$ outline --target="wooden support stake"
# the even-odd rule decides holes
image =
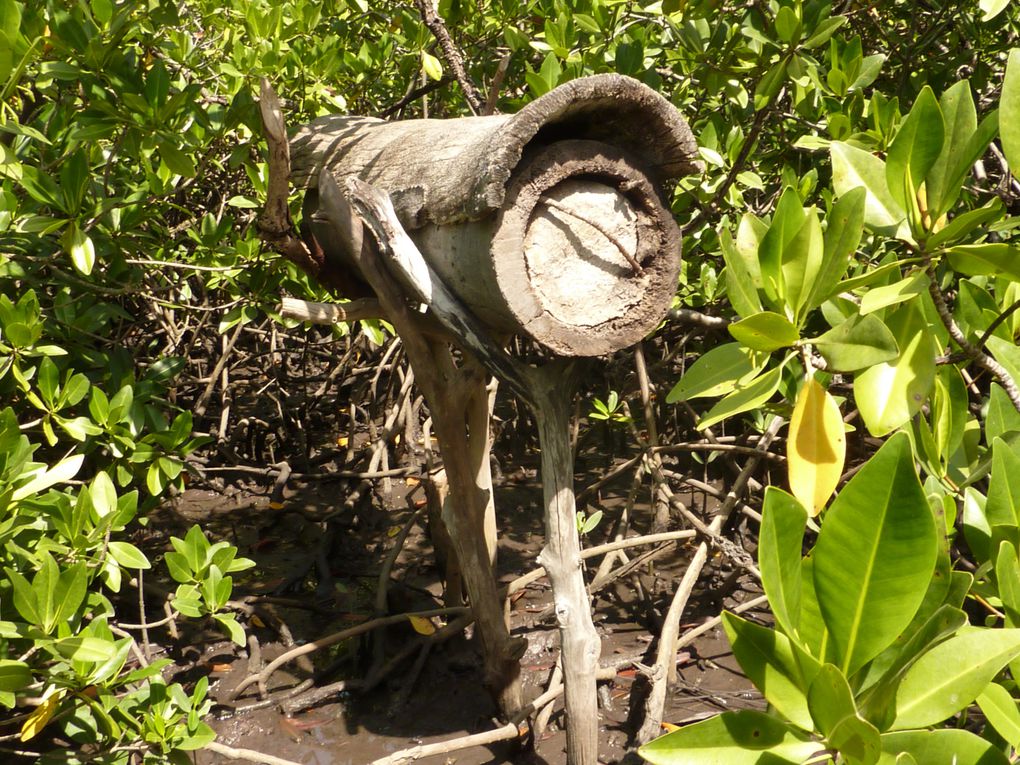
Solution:
[[[598,760],[598,713],[596,689],[596,670],[601,651],[601,643],[592,621],[590,604],[584,580],[573,483],[573,454],[570,441],[569,417],[579,364],[554,362],[541,369],[531,370],[528,376],[534,401],[533,409],[538,424],[541,453],[541,475],[545,505],[546,544],[537,560],[546,569],[553,591],[555,613],[561,639],[561,660],[564,678],[568,765],[595,765]]]
[[[510,717],[523,706],[519,661],[527,643],[509,635],[486,541],[486,514],[491,501],[491,479],[479,478],[488,468],[488,453],[473,442],[479,439],[489,442],[487,429],[471,428],[471,401],[480,401],[486,407],[485,377],[472,364],[457,366],[447,341],[428,332],[429,319],[408,305],[407,293],[430,306],[432,315],[455,327],[454,338],[473,338],[475,347],[485,344],[475,328],[469,329],[457,320],[463,316],[458,304],[432,275],[397,220],[387,196],[368,185],[349,178],[344,190],[329,173],[321,174],[319,189],[320,209],[311,220],[316,237],[338,239],[376,295],[402,341],[418,385],[429,405],[450,485],[450,494],[443,508],[443,520],[450,533],[483,647],[486,682],[505,716]],[[362,237],[362,224],[374,235]]]
[[[567,717],[568,765],[596,765],[598,750],[598,714],[595,678],[601,645],[591,618],[590,605],[584,581],[573,489],[573,460],[569,430],[570,403],[583,361],[554,362],[535,370],[510,357],[490,340],[483,326],[437,277],[400,224],[387,196],[364,182],[348,178],[344,190],[350,204],[374,235],[382,258],[414,297],[427,305],[439,322],[532,408],[538,421],[542,458],[542,478],[545,503],[546,545],[539,559],[549,575],[554,594],[556,614],[560,630]],[[489,602],[477,603],[469,577],[482,566],[477,545],[466,544],[472,529],[462,527],[466,518],[459,513],[443,514],[458,553],[473,606],[488,608]],[[453,484],[455,466],[470,463],[462,433],[458,439],[439,432],[446,468]],[[319,189],[323,211],[342,207],[336,180],[323,173]],[[432,408],[438,432],[443,418],[435,419],[444,406]],[[448,389],[432,393],[437,398],[450,395]],[[412,344],[407,344],[408,357],[414,362]],[[394,325],[401,331],[398,316],[393,316]],[[431,400],[429,390],[423,385],[423,393]],[[479,521],[477,506],[473,516]],[[478,493],[477,483],[470,483]]]

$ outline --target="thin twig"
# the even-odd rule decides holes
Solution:
[[[478,115],[482,113],[484,106],[483,101],[474,84],[467,75],[462,54],[455,45],[443,20],[439,15],[432,0],[415,0],[423,21],[435,38],[447,64],[453,72],[462,90],[469,107],[474,115]]]
[[[646,742],[657,736],[660,731],[669,680],[675,675],[677,642],[681,617],[695,585],[708,558],[709,543],[705,541],[700,544],[687,569],[678,587],[666,616],[659,640],[655,663],[650,675],[651,689],[645,704],[645,719],[636,737],[641,743]],[[783,418],[775,416],[756,446],[761,454],[750,458],[731,488],[724,503],[708,528],[715,534],[719,534],[731,515],[753,471],[757,466],[772,440],[784,422]]]
[[[1020,413],[1020,389],[1010,373],[997,361],[970,343],[953,318],[937,280],[934,263],[929,260],[927,271],[929,278],[929,291],[939,316],[951,337],[970,360],[996,377],[1016,409]]]
[[[663,532],[618,540],[582,550],[580,555],[581,559],[586,559],[615,551],[637,546],[641,546],[694,538],[698,532],[688,529],[677,531]],[[529,584],[546,576],[545,567],[539,567],[510,582],[506,589],[506,595],[509,596],[521,590]]]
[[[377,629],[406,621],[413,616],[425,618],[453,614],[463,614],[468,610],[464,608],[442,608],[423,611],[392,615],[370,620],[363,623],[296,647],[282,654],[271,662],[257,675],[250,676],[241,681],[230,694],[228,700],[236,699],[245,689],[261,680],[267,680],[277,668],[288,662],[364,633]]]

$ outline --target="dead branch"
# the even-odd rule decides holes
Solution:
[[[257,675],[250,676],[241,681],[229,694],[228,701],[236,699],[246,689],[253,684],[265,681],[282,665],[290,661],[367,632],[406,621],[412,616],[425,618],[453,614],[462,614],[468,611],[463,608],[442,608],[423,611],[393,615],[377,618],[296,647],[282,654],[271,662]]]
[[[371,298],[360,298],[344,303],[323,303],[306,301],[290,297],[282,297],[279,309],[280,315],[284,318],[288,318],[320,325],[327,325],[371,319],[386,318],[378,301]]]
[[[635,738],[640,744],[649,741],[660,733],[668,685],[675,680],[677,643],[681,618],[692,591],[708,558],[709,543],[705,541],[700,544],[683,577],[667,613],[659,640],[655,663],[650,674],[651,689],[645,704],[645,718]],[[708,528],[715,534],[719,534],[731,515],[752,472],[759,464],[761,457],[755,456],[750,458],[731,488],[724,503]],[[759,440],[757,448],[763,455],[784,422],[783,418],[776,416]]]
[[[697,532],[693,530],[679,530],[681,531],[663,532],[618,540],[582,550],[580,555],[583,560],[615,551],[637,546],[642,546],[693,538]],[[521,590],[529,584],[542,578],[547,575],[544,567],[539,567],[512,581],[507,585],[506,592],[507,597]]]
[[[938,314],[953,341],[959,346],[966,357],[982,368],[989,372],[999,381],[1014,407],[1020,412],[1020,387],[1003,365],[970,343],[953,318],[938,282],[934,263],[929,261],[927,271],[929,279],[929,292],[934,302]]]
[[[472,114],[477,115],[482,113],[484,106],[483,102],[474,84],[470,79],[465,68],[463,56],[454,43],[447,29],[443,20],[439,15],[432,0],[415,0],[423,21],[435,38],[447,64],[453,72],[463,92]]]

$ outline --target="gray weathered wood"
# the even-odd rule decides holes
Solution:
[[[679,266],[680,234],[663,198],[663,183],[696,169],[695,144],[685,121],[671,104],[638,81],[615,74],[573,80],[528,105],[516,115],[394,122],[358,117],[325,117],[300,129],[291,142],[295,181],[310,187],[304,207],[309,216],[318,207],[317,182],[323,170],[339,179],[356,178],[388,194],[401,225],[432,268],[462,302],[492,330],[528,335],[563,356],[597,356],[631,345],[657,326],[670,306]],[[350,255],[324,245],[327,256],[339,261]]]

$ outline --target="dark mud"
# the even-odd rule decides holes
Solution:
[[[275,599],[258,607],[279,621],[274,628],[257,617],[246,625],[258,639],[263,665],[286,650],[287,634],[299,645],[341,630],[372,617],[379,569],[393,542],[392,533],[410,517],[416,489],[395,478],[389,495],[351,519],[341,516],[325,525],[314,519],[342,507],[344,498],[330,483],[304,488],[271,505],[268,490],[229,488],[227,492],[190,490],[155,514],[149,526],[150,545],[158,547],[197,521],[212,536],[229,540],[259,565],[235,578],[235,596],[268,595]],[[416,744],[440,741],[493,728],[496,709],[483,688],[478,650],[469,633],[432,647],[417,674],[413,669],[417,652],[369,692],[343,691],[315,707],[288,717],[276,704],[254,711],[234,712],[232,708],[258,699],[248,691],[231,704],[230,691],[251,672],[247,651],[225,641],[216,631],[194,628],[183,636],[190,646],[175,657],[175,677],[186,682],[208,674],[217,718],[210,721],[222,742],[310,765],[361,765]],[[691,549],[681,546],[630,576],[608,586],[595,601],[595,623],[603,639],[603,661],[633,657],[651,664],[653,642]],[[668,699],[666,720],[677,725],[728,709],[764,706],[737,668],[721,629],[714,629],[678,653],[679,678]],[[364,678],[375,661],[393,656],[410,641],[422,641],[407,624],[353,639],[284,666],[271,677],[268,692],[280,692],[333,665],[319,684]],[[539,490],[531,471],[522,470],[497,489],[500,529],[499,572],[504,582],[532,569],[543,542]],[[512,603],[511,622],[513,633],[527,637],[529,647],[522,663],[526,699],[539,695],[546,688],[558,653],[558,637],[550,619],[542,615],[551,599],[547,581],[539,580]],[[393,571],[389,609],[392,613],[436,607],[441,588],[425,529],[415,526]],[[548,729],[532,747],[498,744],[417,760],[426,765],[565,764],[561,706],[557,706]],[[686,630],[761,593],[751,580],[730,569],[725,559],[715,558],[702,576],[684,618]],[[600,692],[601,763],[628,763],[628,743],[635,724],[629,717],[636,670],[626,667]],[[194,765],[215,765],[229,760],[205,750],[193,754]],[[604,497],[603,507],[619,505],[619,498]],[[600,526],[590,544],[602,542]]]

